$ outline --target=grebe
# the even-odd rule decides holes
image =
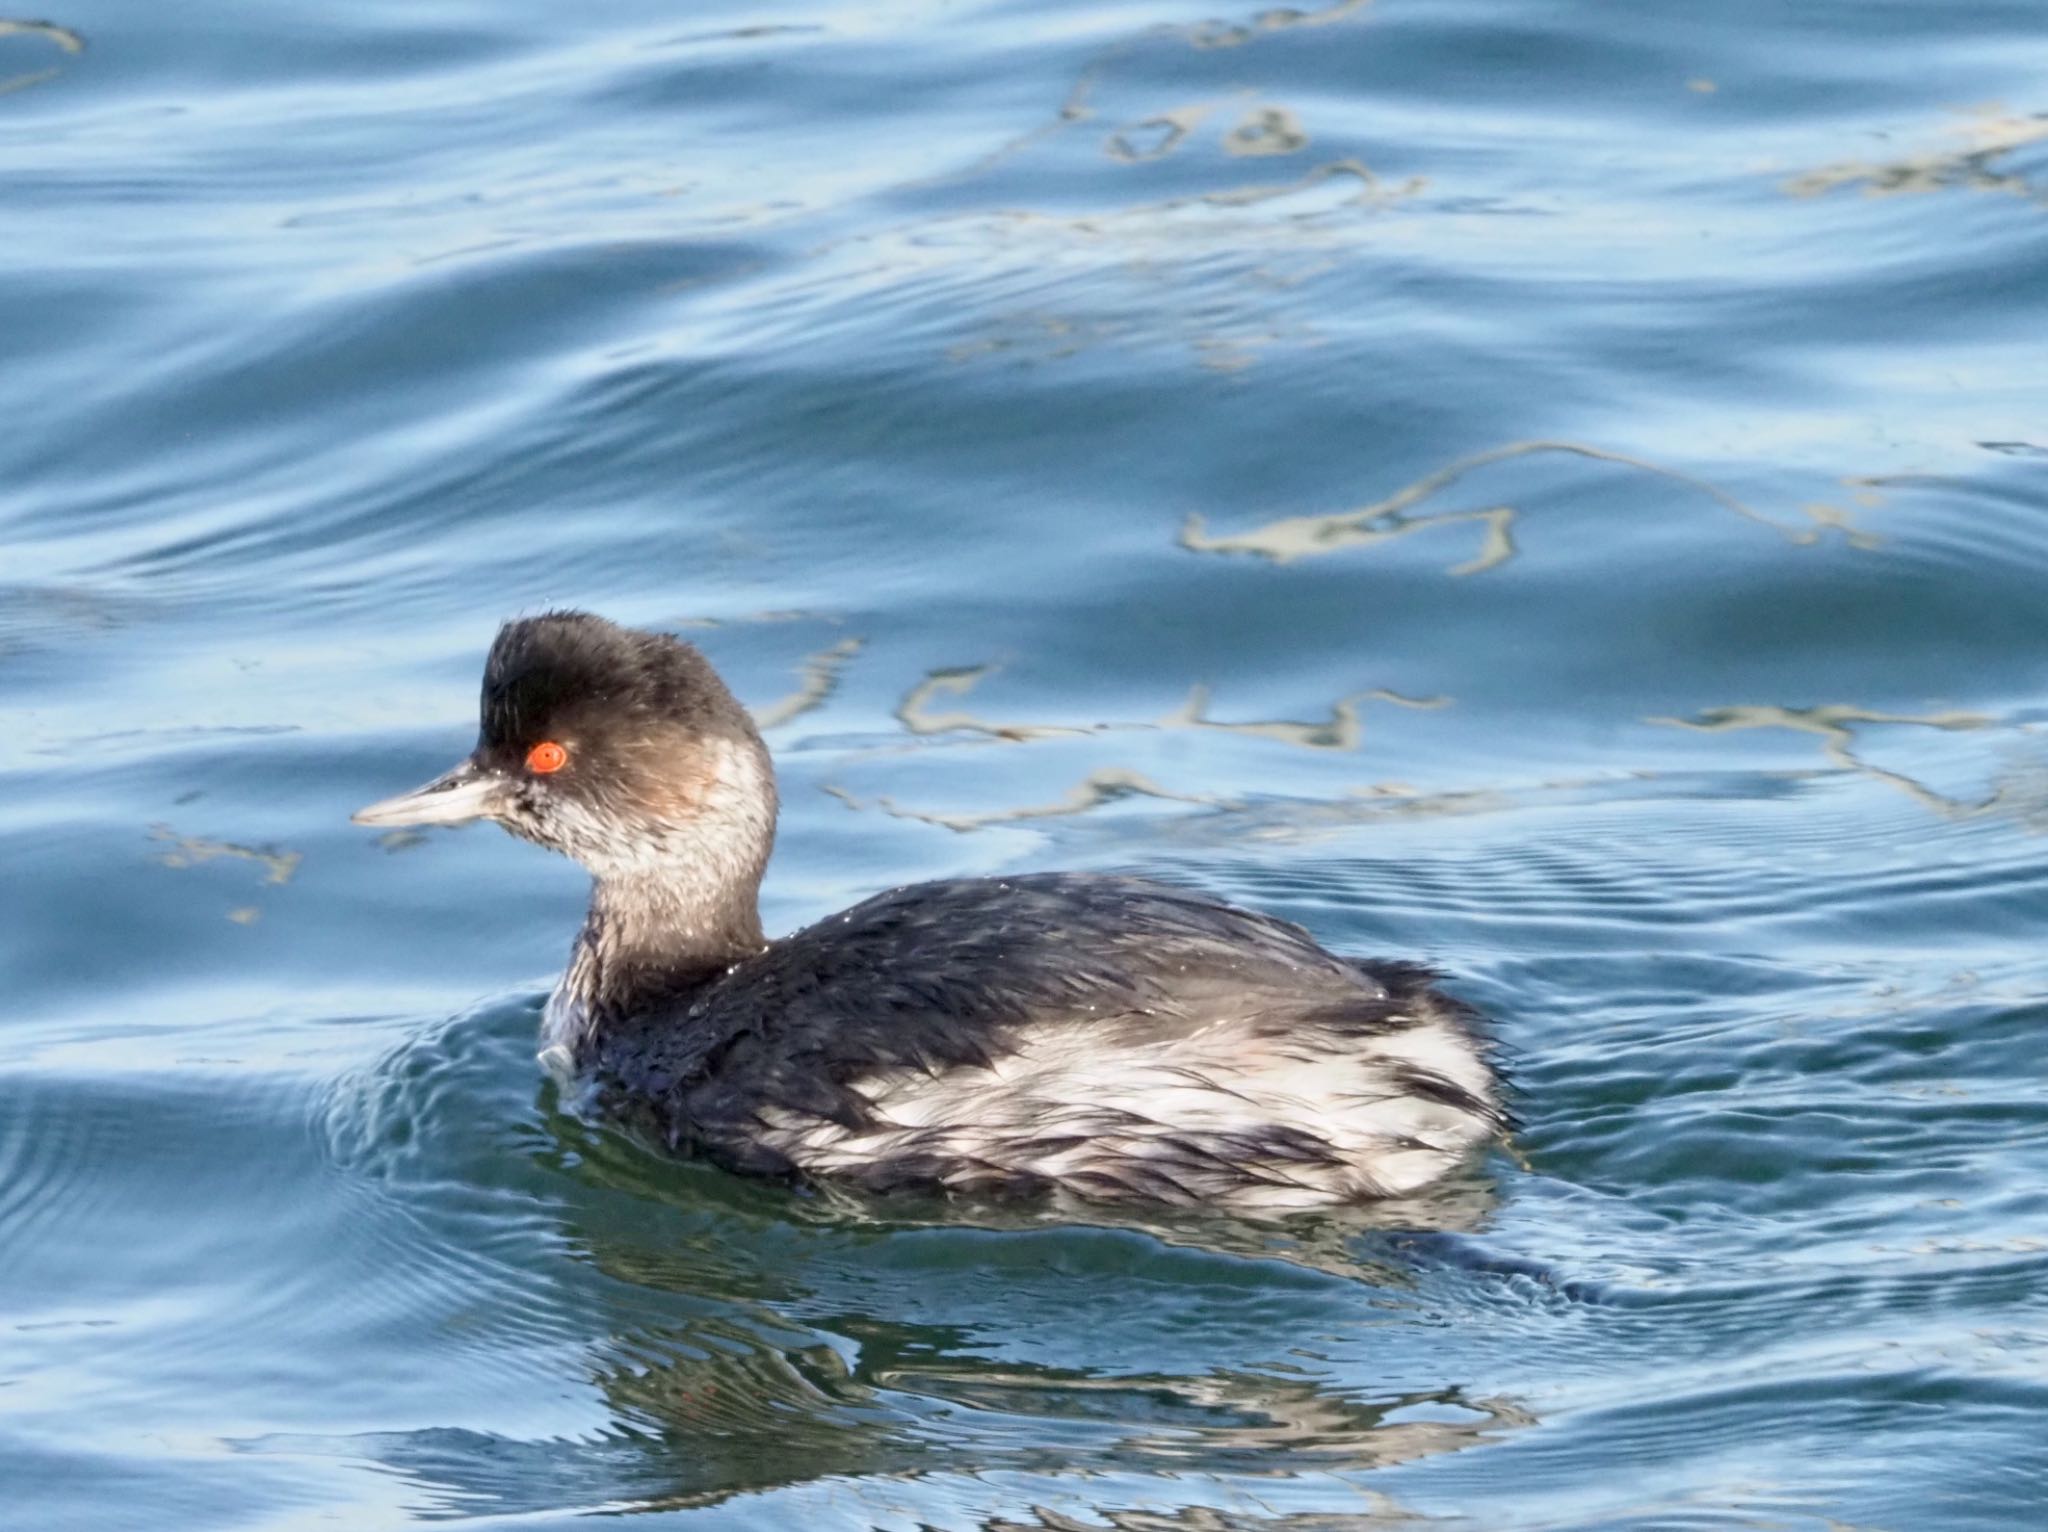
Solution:
[[[487,657],[476,749],[443,777],[355,814],[366,826],[448,825],[483,819],[581,862],[595,880],[588,916],[543,1016],[541,1058],[600,1110],[733,1171],[842,1182],[864,1189],[1150,1203],[1272,1213],[1408,1194],[1444,1175],[1505,1127],[1502,1092],[1474,1012],[1435,990],[1427,967],[1334,956],[1299,926],[1147,879],[1062,872],[927,882],[891,889],[783,939],[765,939],[756,900],[775,834],[777,799],[770,757],[750,717],[699,652],[679,640],[567,610],[506,623]]]

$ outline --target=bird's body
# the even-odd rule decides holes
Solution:
[[[448,822],[485,815],[582,858],[598,878],[590,916],[545,1015],[542,1056],[601,1108],[675,1149],[748,1173],[830,1179],[869,1190],[1156,1203],[1273,1212],[1407,1194],[1438,1178],[1503,1127],[1500,1091],[1471,1011],[1433,989],[1426,968],[1337,957],[1298,926],[1153,881],[1069,872],[936,882],[897,887],[776,942],[761,938],[755,899],[774,824],[773,782],[758,735],[699,655],[675,641],[564,613],[506,627],[487,674],[484,737],[471,761],[427,789],[364,812],[369,822]]]

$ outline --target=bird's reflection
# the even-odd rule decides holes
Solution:
[[[1132,1366],[1129,1349],[1096,1363],[1081,1314],[1130,1289],[1148,1305],[1176,1305],[1169,1273],[1184,1272],[1190,1309],[1217,1292],[1260,1291],[1259,1261],[1315,1272],[1314,1291],[1353,1283],[1366,1303],[1404,1289],[1410,1276],[1360,1257],[1360,1237],[1388,1227],[1478,1228],[1493,1203],[1483,1176],[1398,1209],[1264,1227],[1186,1216],[1065,1223],[1048,1212],[803,1194],[682,1165],[556,1110],[547,1092],[536,1158],[561,1187],[560,1234],[606,1295],[581,1368],[609,1419],[602,1430],[578,1438],[526,1441],[464,1430],[402,1433],[349,1443],[410,1483],[424,1515],[676,1510],[771,1494],[913,1510],[929,1495],[987,1525],[1106,1487],[1095,1517],[1126,1514],[1133,1479],[1158,1486],[1144,1503],[1179,1504],[1178,1486],[1327,1480],[1475,1446],[1531,1420],[1513,1401],[1475,1395],[1457,1382],[1384,1389],[1340,1381],[1310,1356],[1311,1335],[1259,1336],[1265,1359],[1245,1357],[1243,1332],[1219,1338],[1214,1366]],[[1018,1356],[1018,1335],[1059,1335],[1060,1360]],[[1339,1500],[1355,1512],[1362,1491],[1347,1482]]]

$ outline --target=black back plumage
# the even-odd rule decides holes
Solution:
[[[621,1020],[604,1037],[593,1069],[607,1110],[635,1118],[670,1145],[754,1173],[787,1173],[795,1168],[760,1140],[764,1112],[819,1117],[855,1132],[874,1125],[869,1102],[854,1083],[884,1071],[984,1068],[1019,1049],[1026,1029],[1086,1022],[1093,1046],[1113,1046],[1121,1035],[1154,1038],[1228,1019],[1254,1018],[1279,1046],[1298,1035],[1309,1050],[1388,1034],[1415,1024],[1414,998],[1427,991],[1430,970],[1398,963],[1375,969],[1328,953],[1300,926],[1168,885],[1136,878],[1052,873],[926,883],[890,890],[786,938],[707,984],[675,1009]],[[864,1180],[879,1190],[919,1185],[916,1167],[877,1165]]]

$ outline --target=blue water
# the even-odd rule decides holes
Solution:
[[[1187,2],[601,4],[54,1],[46,23],[0,22],[0,1177],[0,1522],[25,1529],[550,1528],[599,1511],[681,1529],[2002,1528],[2032,1524],[2048,1489],[2048,222],[2048,10],[2035,0],[1733,0],[1718,6],[1405,0],[1209,11]],[[687,632],[769,722],[787,808],[764,911],[777,931],[913,877],[1038,867],[1143,868],[1299,919],[1341,950],[1429,957],[1499,1020],[1525,1124],[1511,1145],[1417,1205],[1266,1230],[1202,1218],[1100,1225],[851,1207],[672,1163],[562,1112],[531,1060],[538,1004],[581,913],[580,874],[493,831],[377,837],[347,813],[452,762],[469,744],[480,655],[501,618],[559,602]]]

